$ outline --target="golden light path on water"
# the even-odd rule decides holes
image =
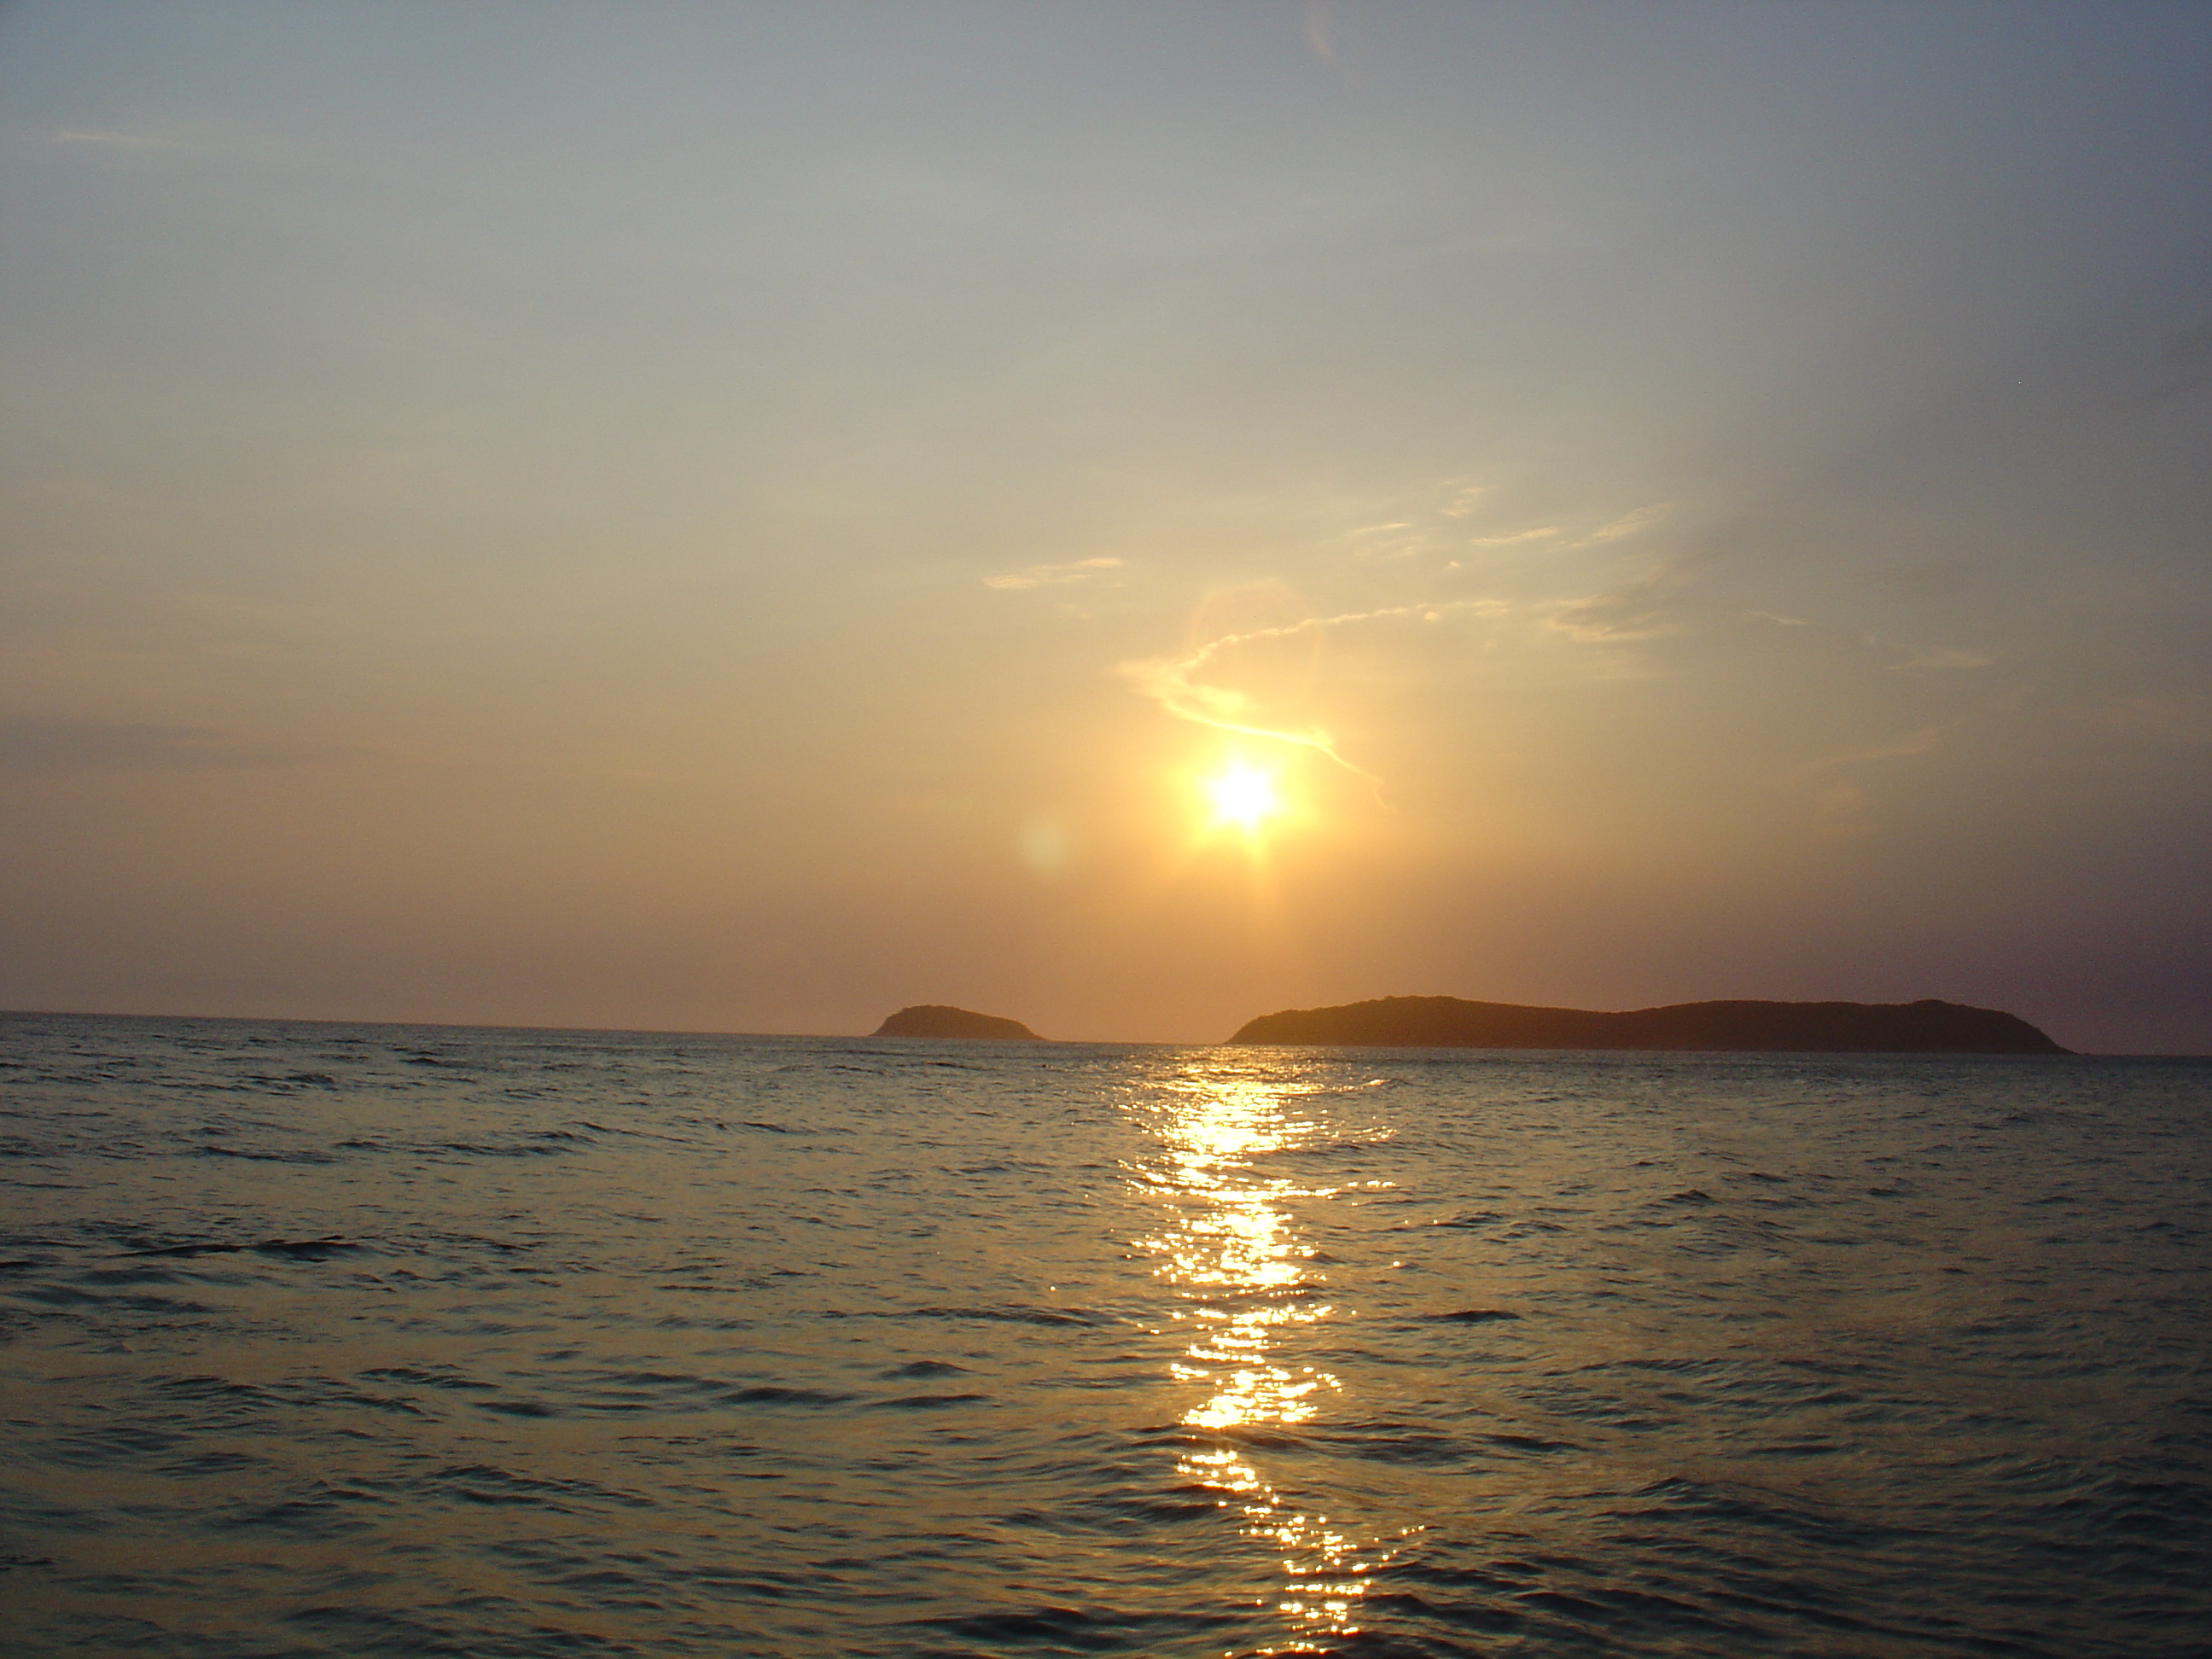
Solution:
[[[1155,1273],[1174,1284],[1189,1341],[1173,1373],[1195,1396],[1180,1419],[1193,1432],[1178,1462],[1185,1479],[1220,1493],[1219,1504],[1241,1513],[1244,1534],[1273,1548],[1287,1582],[1279,1607],[1299,1641],[1282,1651],[1302,1651],[1310,1639],[1353,1633],[1369,1575],[1393,1553],[1291,1501],[1254,1464],[1246,1443],[1269,1431],[1311,1424],[1341,1406],[1340,1377],[1294,1358],[1297,1329],[1324,1322],[1338,1311],[1290,1212],[1294,1201],[1328,1200],[1340,1188],[1306,1187],[1263,1170],[1260,1161],[1310,1141],[1319,1127],[1297,1111],[1301,1086],[1293,1079],[1194,1069],[1171,1086],[1174,1102],[1159,1125],[1165,1156],[1139,1173],[1168,1214],[1163,1230],[1141,1242],[1161,1259]]]

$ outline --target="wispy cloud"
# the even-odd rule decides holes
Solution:
[[[1820,833],[1830,836],[1857,836],[1877,833],[1881,827],[1873,817],[1875,799],[1868,789],[1836,775],[1865,765],[1929,754],[1942,745],[1962,720],[1954,719],[1886,738],[1876,738],[1796,766],[1783,775],[1788,784],[1805,788]]]
[[[1547,526],[1510,535],[1472,538],[1467,545],[1474,548],[1499,548],[1558,538],[1563,533],[1558,526]]]
[[[2212,743],[2212,697],[2201,694],[2184,693],[2124,698],[2082,711],[2081,718],[2105,735],[2131,742],[2196,747]]]
[[[1662,520],[1671,509],[1671,503],[1660,502],[1634,510],[1596,529],[1572,544],[1578,548],[1604,544],[1638,533]]]
[[[1222,636],[1200,645],[1182,657],[1146,659],[1121,664],[1119,672],[1134,682],[1139,690],[1175,717],[1235,734],[1268,739],[1313,749],[1354,774],[1375,782],[1374,775],[1344,757],[1328,731],[1316,725],[1297,726],[1266,724],[1259,701],[1239,689],[1208,678],[1224,657],[1249,644],[1309,636],[1355,625],[1391,621],[1435,622],[1451,613],[1498,615],[1510,608],[1496,599],[1474,599],[1404,605],[1306,619],[1292,623]]]
[[[1309,0],[1304,21],[1304,33],[1306,45],[1316,61],[1324,65],[1333,65],[1336,60],[1330,20],[1325,0]]]
[[[983,578],[983,586],[998,590],[1022,590],[1080,582],[1095,579],[1107,572],[1124,568],[1124,561],[1115,557],[1098,557],[1062,563],[1034,565],[1015,571]]]
[[[183,152],[205,148],[202,143],[179,133],[137,132],[111,129],[67,128],[52,130],[39,135],[41,143],[113,153]]]
[[[150,723],[20,718],[0,720],[0,771],[46,773],[124,769],[216,769],[282,768],[352,758],[364,751],[352,745],[310,745],[248,738],[210,728]]]
[[[1611,590],[1566,603],[1556,609],[1548,619],[1549,625],[1582,643],[1614,643],[1655,637],[1679,631],[1681,623],[1674,612],[1672,597],[1692,581],[1695,571],[1685,562],[1667,564]]]
[[[2145,386],[2136,401],[2148,403],[2175,397],[2196,389],[2212,378],[2212,321],[2207,321],[2172,335],[2159,357],[2144,375]]]
[[[1924,755],[1940,747],[1961,722],[1962,717],[1885,738],[1875,738],[1798,765],[1784,775],[1793,781],[1807,784],[1860,765]],[[1827,785],[1815,793],[1816,800],[1849,787],[1842,785]],[[1856,795],[1861,793],[1853,788],[1849,792]]]
[[[1931,648],[1913,652],[1902,660],[1892,665],[1893,671],[1926,670],[1974,670],[1992,666],[1996,657],[1984,652],[1955,648]]]

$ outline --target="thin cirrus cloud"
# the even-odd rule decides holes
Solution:
[[[1613,589],[1558,606],[1548,619],[1549,625],[1583,644],[1608,644],[1648,639],[1680,631],[1683,624],[1674,602],[1677,595],[1694,581],[1697,572],[1689,562],[1680,561],[1664,564]]]
[[[1993,665],[1996,659],[1990,653],[1976,650],[1944,647],[1915,651],[1905,659],[1891,665],[1894,671],[1925,670],[1943,671],[1981,669]]]
[[[1603,525],[1572,544],[1577,548],[1600,545],[1632,536],[1650,527],[1664,518],[1671,509],[1671,503],[1661,502],[1638,508]]]
[[[1803,783],[1814,781],[1841,770],[1870,763],[1921,756],[1942,747],[1966,717],[1961,716],[1928,724],[1908,732],[1868,741],[1798,765],[1789,774],[1791,780]]]
[[[136,132],[106,128],[64,128],[48,131],[38,136],[46,144],[112,155],[175,153],[205,150],[213,147],[206,138],[177,132]]]
[[[1658,503],[1634,510],[1607,523],[1577,538],[1564,543],[1564,550],[1574,550],[1601,546],[1633,536],[1659,523],[1671,511],[1671,503]],[[1546,525],[1509,534],[1471,538],[1465,545],[1474,549],[1496,550],[1560,540],[1565,533],[1561,526]],[[1463,516],[1463,510],[1449,506],[1443,510],[1451,516]]]
[[[1124,568],[1124,561],[1115,557],[1098,557],[1061,563],[1043,563],[983,578],[983,586],[996,590],[1024,590],[1073,584],[1095,580],[1109,573]]]
[[[1468,544],[1471,547],[1486,549],[1507,547],[1555,539],[1563,533],[1558,526],[1546,526],[1514,534],[1473,538]]]
[[[356,747],[335,744],[297,744],[252,738],[211,728],[152,722],[122,722],[84,720],[21,718],[0,720],[0,772],[54,773],[124,770],[189,770],[281,768],[351,758],[362,752]]]
[[[1140,659],[1122,664],[1119,671],[1145,696],[1176,718],[1237,735],[1264,738],[1311,749],[1358,775],[1373,780],[1373,775],[1344,756],[1328,731],[1316,724],[1267,723],[1264,700],[1224,680],[1223,659],[1245,646],[1321,635],[1329,631],[1364,624],[1406,621],[1434,622],[1450,613],[1497,616],[1510,608],[1495,599],[1468,599],[1437,603],[1426,602],[1346,613],[1223,635],[1205,642],[1181,657]]]

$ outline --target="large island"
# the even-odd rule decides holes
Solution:
[[[1228,1041],[1240,1044],[1567,1049],[2066,1054],[2069,1053],[2034,1026],[2008,1013],[1930,1000],[1900,1004],[1837,1002],[1706,1001],[1624,1012],[1606,1012],[1480,1002],[1441,996],[1396,996],[1331,1007],[1279,1012],[1249,1021]]]
[[[1019,1041],[1043,1041],[1020,1022],[941,1005],[921,1005],[908,1006],[890,1016],[872,1036],[921,1038]]]

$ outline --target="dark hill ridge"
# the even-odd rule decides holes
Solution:
[[[872,1036],[878,1036],[1028,1041],[1043,1041],[1019,1022],[941,1005],[921,1005],[905,1007],[888,1018]]]
[[[1251,1020],[1229,1040],[1233,1044],[1266,1044],[1565,1049],[1904,1053],[2068,1054],[2041,1030],[2009,1013],[1929,1000],[1904,1004],[1832,1002],[1710,1001],[1615,1012],[1468,1001],[1453,998],[1401,996],[1326,1008],[1283,1011]]]

